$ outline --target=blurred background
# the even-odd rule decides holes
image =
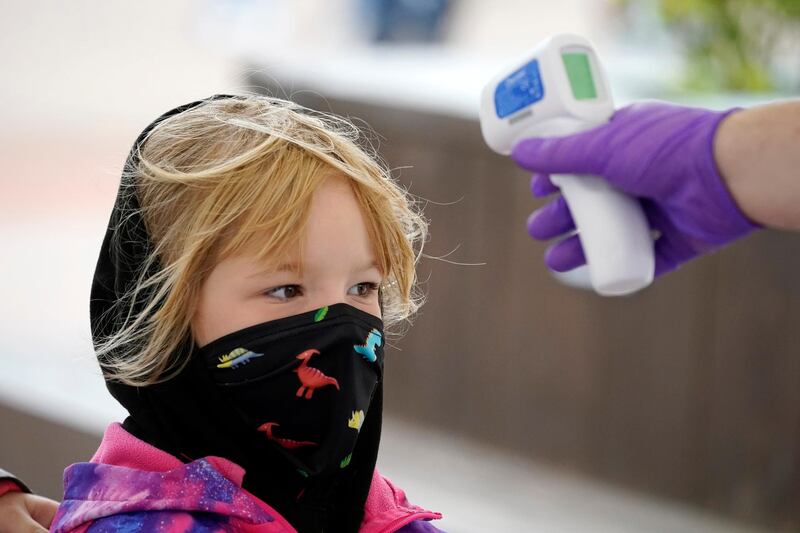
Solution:
[[[800,0],[363,0],[53,1],[0,1],[0,296],[0,466],[15,472],[41,494],[59,499],[62,468],[91,456],[107,423],[125,416],[104,389],[91,349],[87,304],[92,272],[125,157],[135,137],[153,118],[176,105],[221,92],[258,92],[291,98],[312,107],[345,115],[374,130],[380,150],[401,181],[422,201],[433,226],[420,271],[429,300],[409,332],[388,355],[386,432],[378,466],[408,491],[411,500],[445,514],[442,527],[449,531],[800,531],[800,235],[766,231],[689,265],[631,298],[605,299],[558,284],[541,263],[545,246],[526,237],[525,218],[538,204],[528,194],[528,175],[484,147],[477,121],[478,96],[483,84],[499,67],[552,33],[570,31],[592,39],[604,61],[617,103],[656,98],[716,108],[751,105],[800,95]]]

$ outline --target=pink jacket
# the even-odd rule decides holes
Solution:
[[[168,533],[215,532],[292,533],[296,530],[274,509],[241,487],[244,470],[233,462],[217,457],[207,457],[185,464],[173,456],[138,439],[115,423],[107,428],[102,443],[90,463],[75,463],[65,470],[64,478],[65,488],[64,497],[50,530],[57,533],[83,533],[89,531],[152,531]],[[376,470],[365,507],[365,515],[360,529],[360,533],[373,533],[439,531],[426,521],[442,518],[439,513],[428,511],[409,503],[404,493]]]

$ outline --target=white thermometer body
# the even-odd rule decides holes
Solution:
[[[480,114],[481,128],[485,141],[496,152],[508,155],[516,143],[527,137],[562,136],[586,130],[607,122],[614,110],[609,87],[596,54],[588,40],[576,35],[563,34],[552,37],[494,77],[483,90]],[[599,294],[609,296],[629,294],[650,285],[654,275],[654,251],[649,226],[638,201],[615,188],[602,178],[594,176],[553,175],[552,180],[560,189],[570,209],[587,261],[590,285]],[[558,276],[566,282],[582,286],[580,276]]]

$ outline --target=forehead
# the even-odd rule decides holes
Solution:
[[[294,213],[295,219],[292,225],[277,225],[273,228],[240,228],[240,233],[247,231],[248,237],[241,247],[229,256],[240,258],[240,265],[247,261],[253,269],[275,271],[289,271],[300,272],[311,269],[321,270],[357,264],[369,268],[379,265],[375,255],[375,248],[369,226],[368,215],[362,207],[348,178],[332,173],[322,181],[310,197],[303,213]]]

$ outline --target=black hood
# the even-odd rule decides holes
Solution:
[[[190,338],[186,338],[176,354],[164,354],[173,360],[190,361],[175,377],[155,385],[135,387],[106,379],[108,391],[130,412],[123,426],[139,438],[185,461],[211,455],[227,458],[245,468],[244,487],[280,512],[300,531],[357,531],[363,516],[363,511],[377,457],[382,417],[382,381],[378,386],[352,457],[350,469],[326,478],[303,479],[281,455],[256,451],[251,436],[225,416],[226,408],[201,364],[194,364],[198,349]],[[230,95],[215,95],[206,99],[189,103],[166,112],[146,127],[136,140],[126,161],[119,190],[100,252],[91,289],[90,308],[91,329],[95,345],[119,331],[126,316],[143,310],[144,298],[131,305],[125,296],[142,274],[152,244],[140,214],[135,180],[140,151],[150,131],[163,120],[213,100],[238,98]],[[296,497],[302,490],[303,495],[299,502]]]

